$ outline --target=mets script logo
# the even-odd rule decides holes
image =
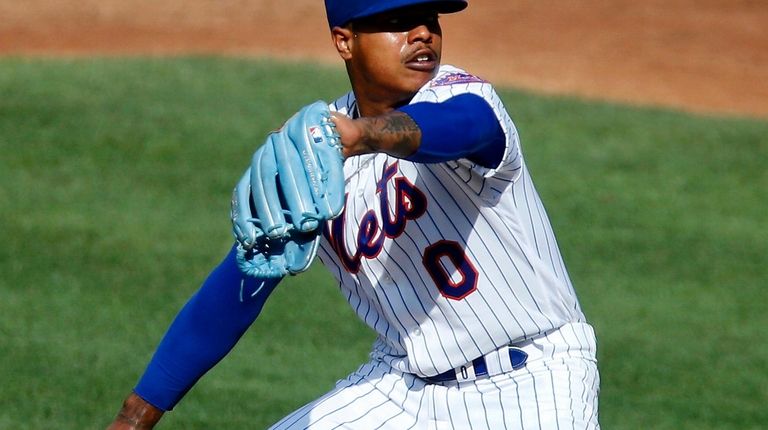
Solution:
[[[398,170],[398,161],[391,165],[384,164],[381,178],[377,184],[376,193],[379,199],[379,213],[371,208],[363,215],[359,224],[354,253],[348,250],[345,239],[345,223],[346,213],[332,221],[330,228],[325,229],[324,234],[347,271],[355,275],[360,271],[362,258],[371,259],[375,258],[380,254],[387,239],[394,239],[402,235],[409,220],[415,220],[424,215],[427,209],[427,196],[405,177],[395,177]],[[467,254],[463,243],[438,237],[437,240],[424,248],[421,253],[423,267],[430,276],[440,294],[451,300],[462,300],[477,290],[479,272]]]
[[[398,170],[398,162],[383,166],[381,178],[376,185],[376,194],[379,199],[379,212],[369,209],[362,217],[358,228],[354,253],[348,250],[344,236],[346,217],[352,215],[347,213],[335,219],[324,233],[336,254],[346,270],[354,275],[358,273],[363,258],[372,259],[377,257],[381,252],[387,239],[394,239],[403,234],[408,221],[419,219],[427,210],[427,196],[406,178],[401,176],[395,177]],[[421,262],[441,295],[452,300],[462,300],[477,290],[479,274],[467,253],[463,243],[443,238],[438,239],[423,249],[421,255]]]
[[[372,259],[379,255],[386,239],[392,239],[401,235],[405,229],[407,222],[419,218],[427,211],[427,199],[424,193],[417,188],[405,177],[394,177],[398,170],[398,161],[391,165],[384,164],[381,180],[377,183],[376,193],[379,199],[379,211],[378,215],[373,209],[368,210],[361,219],[356,241],[357,249],[350,254],[345,244],[344,235],[346,214],[335,219],[331,225],[330,232],[326,229],[329,241],[345,267],[350,273],[356,273],[360,270],[361,258]],[[394,188],[394,195],[390,195],[392,190],[389,188]],[[392,181],[393,187],[388,186]]]

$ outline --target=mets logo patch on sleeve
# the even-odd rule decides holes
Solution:
[[[437,78],[431,84],[432,87],[458,84],[473,83],[485,83],[488,82],[476,76],[467,73],[453,72]]]

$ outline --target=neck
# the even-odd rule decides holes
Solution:
[[[385,114],[409,103],[416,93],[399,93],[383,88],[372,85],[364,79],[357,79],[354,73],[349,73],[350,82],[356,100],[359,113],[361,117],[371,117]]]
[[[393,100],[372,98],[369,94],[363,91],[357,91],[353,86],[353,91],[356,99],[359,113],[361,117],[370,117],[382,115],[390,112],[398,108],[407,104],[413,96],[400,100]]]

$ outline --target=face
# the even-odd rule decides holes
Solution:
[[[412,7],[355,21],[347,27],[347,52],[338,51],[346,61],[351,80],[357,94],[364,93],[370,97],[391,98],[393,104],[407,101],[436,74],[440,63],[442,43],[442,35],[437,13],[432,9],[421,7]]]

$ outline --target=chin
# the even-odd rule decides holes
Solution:
[[[428,71],[416,71],[410,70],[410,75],[412,76],[408,80],[408,87],[412,89],[414,93],[416,92],[431,80],[435,77],[438,71],[438,66],[433,69]]]

